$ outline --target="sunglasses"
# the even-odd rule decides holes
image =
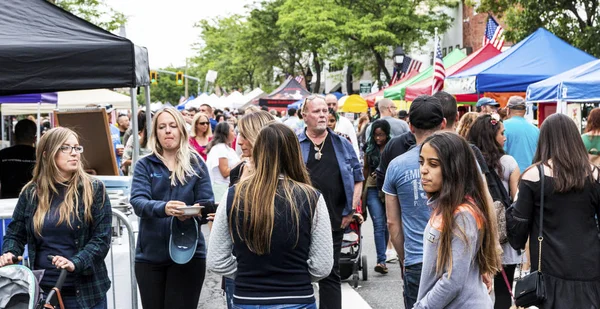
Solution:
[[[208,122],[197,122],[197,124],[202,125],[207,125],[210,123]]]

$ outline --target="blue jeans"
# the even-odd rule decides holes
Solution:
[[[404,283],[404,290],[403,292],[404,296],[405,308],[413,308],[413,307],[417,300],[419,288],[420,280],[422,269],[422,263],[412,265],[408,266],[405,266],[404,277],[403,279]]]
[[[230,309],[234,308],[233,305],[233,297],[235,289],[235,281],[232,279],[225,277],[224,276],[225,284],[225,291],[227,304],[227,308]]]
[[[251,305],[235,304],[233,305],[233,309],[317,309],[316,303],[311,303],[313,304],[290,304],[268,305]]]
[[[369,187],[367,190],[367,200],[366,200],[368,209],[373,222],[374,234],[374,238],[377,255],[377,264],[382,263],[383,265],[386,261],[386,252],[389,235],[385,210],[385,206],[379,197],[379,190],[375,187]]]

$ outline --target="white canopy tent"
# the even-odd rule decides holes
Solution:
[[[101,106],[111,105],[117,109],[131,109],[131,99],[129,96],[105,89],[97,89],[93,90],[82,90],[58,92],[58,100],[57,104],[39,104],[35,103],[29,104],[3,104],[0,106],[1,114],[7,116],[12,115],[37,114],[39,108],[39,113],[44,114],[50,113],[57,109],[61,109],[84,108],[87,104],[103,105]]]

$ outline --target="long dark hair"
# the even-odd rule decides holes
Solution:
[[[147,146],[149,137],[147,136],[146,123],[146,115],[145,111],[139,111],[137,116],[138,126],[138,134],[144,132],[144,134],[143,138],[139,140],[140,146],[142,148],[146,148]]]
[[[296,204],[297,196],[301,195],[312,202],[311,211],[316,204],[316,191],[311,186],[310,178],[303,162],[299,143],[296,135],[289,127],[280,123],[271,123],[263,128],[259,133],[253,149],[253,156],[256,170],[247,177],[242,179],[235,189],[235,194],[229,216],[230,232],[233,236],[232,226],[236,225],[238,235],[244,242],[250,250],[258,255],[264,255],[270,252],[271,242],[276,216],[275,199],[277,195],[283,197],[288,203],[292,217],[286,222],[291,222],[296,231],[296,243],[299,237],[300,215],[304,210],[300,204]]]
[[[386,143],[391,139],[391,128],[389,122],[385,120],[380,119],[375,121],[371,125],[370,135],[371,136],[367,137],[368,143],[365,152],[368,162],[364,162],[369,164],[369,168],[373,171],[379,166],[380,158],[380,152],[379,147],[376,143],[375,138],[374,139],[376,129],[381,129],[385,133],[387,138]]]
[[[492,115],[486,114],[478,117],[473,124],[467,136],[467,140],[475,145],[482,153],[488,167],[493,168],[497,173],[502,174],[503,170],[500,159],[505,153],[503,147],[497,142],[496,137],[498,132],[503,126],[501,119],[495,119]]]
[[[574,121],[567,116],[562,114],[553,114],[544,121],[541,127],[537,149],[533,159],[535,165],[542,164],[549,166],[549,161],[551,161],[554,181],[554,190],[558,192],[567,192],[571,190],[583,190],[587,179],[593,181],[592,170],[589,161],[587,152]]]
[[[223,143],[227,145],[227,140],[229,136],[230,132],[230,125],[226,122],[221,122],[219,123],[218,123],[213,134],[213,138],[209,143],[207,146],[207,154],[212,148],[212,147],[218,144]]]
[[[440,191],[433,193],[432,199],[436,201],[437,206],[434,210],[433,215],[441,215],[442,223],[439,246],[437,256],[436,271],[439,275],[446,269],[451,276],[452,264],[452,242],[453,230],[456,226],[455,213],[459,206],[466,203],[471,205],[476,218],[479,217],[481,225],[480,232],[482,237],[480,244],[469,244],[463,230],[460,235],[467,244],[478,247],[476,259],[482,274],[495,274],[501,262],[496,249],[497,230],[491,219],[492,207],[488,202],[484,194],[486,189],[478,169],[475,157],[468,143],[461,137],[455,133],[449,132],[439,132],[432,135],[425,140],[423,145],[428,144],[436,151],[441,167],[443,180]]]

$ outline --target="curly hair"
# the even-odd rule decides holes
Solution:
[[[479,115],[477,112],[469,112],[464,114],[461,118],[457,127],[457,133],[461,136],[466,139],[470,130],[470,129],[473,124],[475,120]]]
[[[585,133],[593,133],[600,132],[600,108],[596,108],[592,109],[588,116],[587,120],[587,124],[585,129]]]
[[[479,148],[489,168],[492,168],[496,171],[501,174],[503,171],[500,159],[505,153],[502,146],[497,142],[496,137],[498,133],[503,127],[502,121],[500,120],[498,115],[496,120],[491,114],[484,114],[477,118],[472,125],[467,136],[467,140]]]

